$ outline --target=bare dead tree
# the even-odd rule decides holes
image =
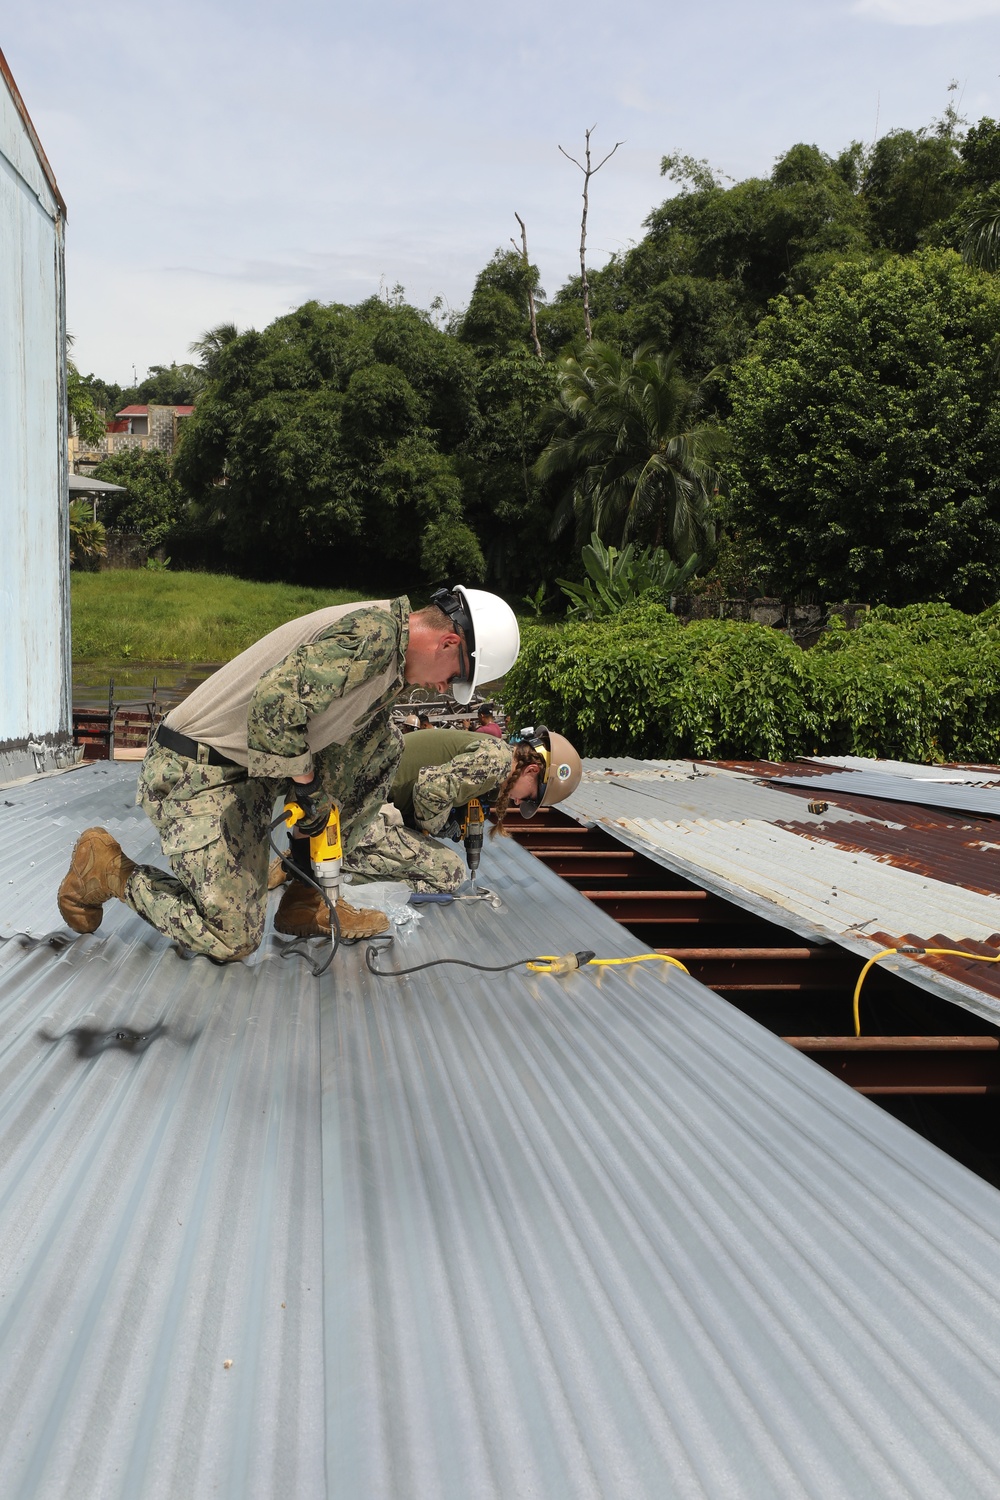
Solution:
[[[530,264],[528,252],[525,223],[515,210],[515,217],[521,229],[523,261],[527,275],[527,295],[531,332],[535,351],[539,360],[543,360],[543,353],[538,336],[535,299],[530,277]],[[517,251],[516,241],[511,236],[511,243]]]
[[[592,341],[592,335],[589,306],[589,285],[587,277],[585,254],[586,246],[586,231],[589,203],[589,185],[591,177],[596,174],[624,142],[618,141],[610,152],[595,166],[591,166],[590,137],[595,126],[587,129],[585,133],[585,165],[569,154],[560,145],[558,149],[564,156],[579,168],[584,175],[583,204],[581,227],[580,257],[585,336],[588,343]]]

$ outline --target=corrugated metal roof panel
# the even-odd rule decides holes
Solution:
[[[877,759],[850,755],[840,756],[825,755],[821,757],[809,757],[810,764],[826,767],[833,766],[848,770],[892,775],[912,780],[971,785],[992,785],[1000,781],[1000,768],[993,770],[974,770],[965,766],[943,765],[923,765],[888,759]]]
[[[504,1500],[532,1496],[774,1500],[778,1497],[993,1497],[1000,1486],[1000,1307],[995,1288],[1000,1239],[1000,1194],[686,976],[646,964],[564,978],[440,968],[400,981],[375,979],[351,949],[319,983],[268,938],[252,963],[223,968],[184,959],[117,903],[99,933],[65,948],[0,946],[0,1489],[6,1497],[325,1496],[343,1500]],[[381,962],[399,965],[452,952],[492,964],[535,951],[639,952],[642,946],[511,841],[494,841],[484,853],[483,878],[502,892],[507,909],[432,908]],[[129,804],[134,769],[109,764],[7,790],[0,805],[0,930],[52,927],[55,889],[76,830],[89,820],[118,827],[130,854],[148,856],[151,832]],[[69,1031],[82,1025],[146,1028],[162,1019],[167,1029],[138,1054],[112,1048],[81,1059]]]
[[[983,819],[957,826],[953,814],[936,822],[927,819],[922,809],[913,809],[917,819],[898,822],[901,810],[906,816],[911,810],[903,803],[878,804],[887,810],[887,816],[855,820],[846,825],[840,817],[832,821],[828,812],[819,817],[811,816],[802,803],[799,818],[785,820],[779,825],[807,838],[832,843],[854,855],[861,851],[883,862],[956,887],[994,896],[1000,889],[1000,848],[995,821]]]
[[[983,942],[1000,932],[1000,896],[985,895],[889,865],[858,851],[832,846],[772,824],[749,819],[738,824],[707,819],[687,820],[670,826],[653,819],[635,818],[631,823],[650,844],[666,844],[684,854],[701,869],[711,870],[831,931],[862,933],[873,926],[891,932],[934,930]]]
[[[763,782],[750,775],[700,763],[677,762],[661,769],[656,762],[633,766],[617,761],[606,762],[587,759],[581,788],[571,800],[573,812],[600,809],[599,816],[623,817],[640,816],[656,811],[654,815],[677,820],[705,815],[740,822],[751,817],[776,821],[801,812],[801,802],[788,796],[777,781]],[[826,816],[832,821],[857,822],[865,815],[839,808],[830,808]]]
[[[785,777],[776,779],[773,784],[805,787],[815,796],[824,790],[833,793],[841,791],[856,795],[868,795],[885,800],[924,804],[979,816],[1000,817],[1000,789],[916,779],[875,772],[843,771],[805,778]]]
[[[580,786],[560,807],[582,822],[599,824],[621,840],[679,874],[812,941],[835,941],[867,956],[885,945],[868,934],[950,933],[953,941],[988,941],[1000,932],[1000,898],[996,894],[996,855],[991,843],[976,831],[937,828],[937,847],[949,846],[961,868],[938,878],[927,868],[930,858],[916,871],[909,851],[917,835],[909,825],[880,821],[843,806],[830,805],[812,828],[804,823],[804,800],[783,793],[787,779],[755,783],[748,774],[701,764],[672,768],[669,776],[634,776],[634,763],[588,759]],[[1000,1004],[978,981],[984,966],[970,965],[962,978],[899,957],[887,962],[912,981],[995,1021]],[[826,777],[804,777],[801,785],[815,795]],[[844,772],[834,796],[861,777]],[[883,846],[895,830],[900,842],[896,856]],[[892,779],[880,774],[870,778],[882,785]],[[964,795],[988,795],[963,787]],[[947,877],[963,875],[962,884]]]

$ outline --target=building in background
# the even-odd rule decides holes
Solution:
[[[105,458],[127,448],[154,449],[172,455],[176,447],[180,426],[195,411],[192,405],[133,404],[125,407],[107,421],[105,434],[97,444],[85,442],[78,434],[75,423],[71,422],[69,437],[70,468],[72,473],[87,474]]]
[[[33,773],[40,764],[47,769],[71,757],[70,706],[71,663],[68,524],[64,236],[66,209],[54,176],[8,66],[0,52],[0,485],[3,545],[0,549],[0,782]]]

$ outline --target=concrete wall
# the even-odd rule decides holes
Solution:
[[[70,740],[71,646],[70,642],[65,370],[64,209],[54,180],[5,61],[0,53],[0,427],[0,781],[34,772],[38,760],[28,743],[44,744],[51,764]]]

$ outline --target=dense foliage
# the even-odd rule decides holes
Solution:
[[[178,535],[186,514],[187,502],[181,487],[171,470],[169,458],[159,450],[130,448],[121,450],[102,461],[94,470],[95,478],[124,487],[122,493],[104,492],[99,499],[100,520],[106,528],[138,534],[149,548],[171,543]]]
[[[541,476],[565,487],[554,517],[553,532],[557,535],[575,513],[578,538],[593,530],[609,541],[643,540],[665,550],[681,565],[693,553],[704,555],[714,548],[716,518],[712,500],[719,483],[712,461],[723,446],[716,424],[702,420],[703,393],[685,380],[676,350],[667,356],[646,345],[628,358],[613,346],[593,341],[578,355],[566,355],[558,361],[559,394],[546,417],[550,438],[535,467]]]
[[[434,585],[454,573],[472,581],[483,574],[483,558],[477,539],[465,519],[454,454],[476,428],[475,365],[467,350],[411,308],[374,299],[355,308],[309,303],[259,333],[250,331],[230,341],[217,355],[216,376],[185,431],[175,470],[193,497],[220,561],[246,576],[350,584],[371,580],[382,594],[417,578]]]
[[[541,298],[536,269],[514,252],[497,251],[476,281],[468,308],[452,327],[455,335],[474,360],[477,421],[455,456],[456,469],[461,481],[466,515],[477,536],[485,558],[485,578],[493,587],[515,594],[523,587],[551,580],[559,568],[548,538],[551,510],[546,487],[533,468],[542,443],[540,418],[558,390],[553,364],[539,361],[530,344],[529,292]]]
[[[772,589],[787,595],[814,588],[825,599],[855,598],[894,603],[935,598],[977,608],[996,599],[1000,557],[1000,285],[989,275],[968,269],[953,251],[928,250],[906,259],[844,264],[830,273],[811,300],[778,298],[732,378],[733,518],[756,538]]]
[[[680,622],[660,605],[642,604],[608,621],[526,629],[521,655],[506,679],[505,706],[516,721],[544,721],[568,733],[586,755],[607,755],[784,758],[810,753],[878,755],[917,761],[966,760],[996,763],[1000,758],[1000,606],[971,617],[944,605],[880,608],[855,632],[835,628],[811,651],[803,651],[783,634],[757,625],[725,621]]]

